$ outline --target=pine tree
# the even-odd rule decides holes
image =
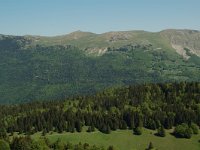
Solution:
[[[157,135],[161,137],[165,137],[166,135],[166,134],[165,130],[163,126],[162,125],[159,129],[158,127],[157,134]]]
[[[82,126],[80,121],[79,120],[75,122],[75,127],[77,132],[81,132],[82,130]]]
[[[46,129],[43,129],[42,134],[42,136],[45,136],[47,132]]]
[[[151,142],[150,142],[148,147],[147,150],[151,150],[154,149],[153,143]]]
[[[125,121],[123,120],[122,119],[121,128],[122,129],[127,129],[127,125]],[[132,127],[133,127],[133,126],[132,125]]]
[[[115,150],[113,146],[109,146],[107,150]]]
[[[91,127],[91,132],[94,132],[95,130],[95,128],[93,124]]]
[[[142,133],[142,127],[138,127],[133,130],[135,135],[141,135]]]
[[[95,131],[95,127],[92,125],[93,126],[89,126],[87,130],[87,132],[94,132]]]

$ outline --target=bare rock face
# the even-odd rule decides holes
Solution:
[[[186,59],[188,59],[190,57],[187,53],[185,49],[186,48],[190,50],[190,53],[194,54],[200,57],[200,32],[195,30],[164,30],[166,31],[162,31],[161,34],[162,36],[168,39],[171,44],[171,46],[175,49],[177,53],[181,55]]]
[[[93,48],[86,48],[85,50],[87,54],[92,55],[101,56],[105,53],[107,52],[108,48],[107,47],[103,48],[100,48],[97,47]]]

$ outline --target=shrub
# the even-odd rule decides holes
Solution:
[[[141,135],[142,133],[142,127],[138,127],[134,129],[134,134],[137,135]]]
[[[94,132],[95,131],[95,127],[92,125],[93,126],[89,126],[87,130],[87,132]]]
[[[191,128],[193,132],[193,134],[198,134],[199,132],[199,127],[194,123],[192,123],[191,126]]]
[[[0,140],[0,150],[10,150],[10,146],[9,145],[6,141],[2,140]]]
[[[161,128],[158,128],[156,136],[157,135],[161,137],[165,137],[166,135],[166,134],[165,130],[163,126],[159,127]]]
[[[174,129],[174,134],[176,137],[183,138],[191,138],[192,134],[192,129],[190,128],[189,127],[187,124],[183,123],[183,124],[176,126],[175,131]]]

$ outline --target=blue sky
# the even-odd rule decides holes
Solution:
[[[136,30],[159,31],[165,29],[172,28],[193,29],[200,30],[200,0],[0,0],[0,34],[25,35],[47,35],[49,36],[66,34],[77,30],[88,31],[99,33],[110,31],[123,30]]]

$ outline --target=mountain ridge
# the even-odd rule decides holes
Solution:
[[[0,33],[0,37],[1,35],[8,36],[13,36],[24,37],[28,36],[35,37],[51,37],[64,36],[69,35],[75,33],[89,33],[99,35],[108,33],[119,32],[143,32],[154,33],[158,33],[168,31],[185,31],[200,32],[200,30],[193,29],[189,29],[185,28],[185,29],[167,28],[169,29],[164,29],[159,31],[155,31],[141,30],[113,30],[105,32],[99,33],[92,32],[88,31],[80,30],[76,30],[65,34],[55,35],[36,35],[32,34],[34,35],[30,34],[20,35],[4,34]]]
[[[189,49],[190,52],[195,55],[200,56],[200,43],[199,45],[200,37],[200,31],[196,30],[184,29],[167,29],[157,32],[151,32],[142,30],[120,31],[112,31],[99,34],[88,32],[81,31],[79,30],[68,34],[48,37],[49,36],[34,36],[30,35],[24,36],[17,36],[1,35],[1,37],[23,37],[31,42],[32,45],[48,45],[46,46],[53,45],[73,45],[78,47],[81,49],[89,49],[89,54],[96,54],[97,56],[102,53],[102,50],[105,51],[110,47],[119,47],[130,44],[141,43],[152,43],[156,42],[158,46],[154,48],[159,48],[159,45],[163,46],[167,46],[167,48],[174,50],[185,59],[189,59],[190,56],[186,52],[185,48]]]

